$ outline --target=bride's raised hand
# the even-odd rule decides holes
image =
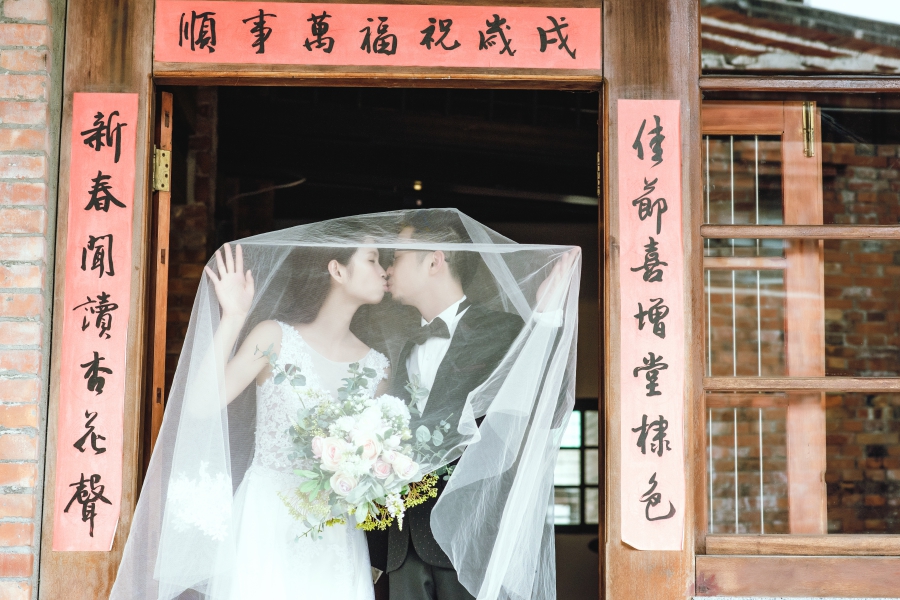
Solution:
[[[254,294],[254,281],[250,270],[244,271],[242,247],[238,244],[233,258],[230,246],[227,242],[222,249],[215,253],[218,274],[206,266],[205,270],[214,287],[217,298],[222,311],[222,318],[235,318],[242,319],[246,318],[251,306]]]

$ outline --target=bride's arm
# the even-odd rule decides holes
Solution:
[[[254,296],[254,281],[250,270],[244,271],[242,247],[238,244],[233,258],[229,244],[225,244],[223,251],[216,251],[217,274],[207,266],[205,270],[214,287],[222,312],[220,322],[213,338],[213,353],[217,366],[225,363],[245,323]],[[270,345],[280,346],[280,327],[273,321],[266,321],[256,326],[249,334],[231,360],[224,367],[224,382],[225,402],[230,404],[268,365],[268,361],[256,349],[266,350]],[[277,353],[281,348],[273,348]]]

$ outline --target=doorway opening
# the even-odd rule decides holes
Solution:
[[[501,90],[275,87],[164,87],[173,97],[171,201],[166,329],[165,397],[173,377],[204,264],[221,244],[260,233],[343,216],[411,208],[454,207],[517,242],[580,245],[583,252],[579,322],[576,412],[564,437],[556,476],[557,582],[559,597],[588,600],[599,596],[598,533],[601,501],[600,470],[600,260],[598,252],[599,213],[597,190],[599,96],[597,92]]]

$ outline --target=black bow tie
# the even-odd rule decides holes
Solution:
[[[414,344],[418,345],[422,344],[429,339],[433,337],[438,337],[448,339],[451,337],[447,324],[440,317],[436,317],[432,322],[422,326],[410,336],[410,341]]]
[[[421,327],[410,336],[410,340],[413,344],[418,345],[422,344],[429,339],[433,337],[437,337],[447,339],[451,337],[448,326],[442,318],[436,317],[432,322]],[[471,305],[471,301],[466,298],[460,304],[456,314],[459,315]]]

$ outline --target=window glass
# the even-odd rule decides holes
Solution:
[[[854,3],[844,0],[701,0],[702,69],[707,74],[750,72],[870,73],[897,74],[900,70],[900,5],[892,1]]]
[[[818,351],[823,357],[825,376],[900,377],[900,240],[843,240],[807,241],[803,251],[813,253],[813,262],[818,262],[822,284],[818,289],[798,289],[789,285],[791,263],[784,255],[799,241],[770,240],[708,240],[713,250],[707,251],[705,280],[706,322],[706,373],[712,376],[815,376],[823,373],[789,371],[786,343],[792,329],[801,332],[805,340],[815,339],[807,334],[814,327],[824,327],[824,337],[817,347],[809,345],[806,356]],[[752,258],[752,252],[757,242],[775,251],[783,257]],[[750,257],[743,264],[741,253],[736,249],[734,258],[714,249],[727,249],[732,241]],[[801,307],[788,319],[789,303]],[[812,322],[817,311],[820,316],[817,323]]]
[[[793,394],[741,394],[707,393],[707,399],[709,527],[711,533],[773,534],[790,533],[789,481],[787,455],[787,413]],[[832,534],[883,533],[900,534],[900,394],[829,393],[822,395],[826,413],[825,464],[824,480],[827,497],[827,532]]]

